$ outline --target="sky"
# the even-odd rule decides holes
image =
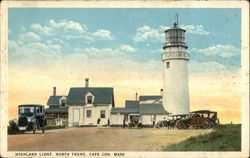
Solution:
[[[178,13],[178,22],[180,27],[186,30],[186,41],[190,55],[190,61],[188,62],[190,103],[191,110],[207,109],[212,110],[217,110],[222,122],[227,123],[232,121],[238,124],[241,120],[240,105],[240,71],[241,9],[172,8],[71,8],[10,8],[8,12],[9,43],[8,47],[9,81],[9,117],[14,118],[17,114],[16,108],[19,104],[32,103],[38,103],[46,105],[48,98],[52,93],[52,87],[57,86],[57,95],[67,95],[70,87],[84,87],[84,78],[90,78],[90,86],[97,87],[114,87],[115,103],[118,108],[124,106],[125,99],[135,99],[136,91],[141,95],[158,95],[163,84],[163,69],[161,60],[162,48],[165,41],[164,30],[170,28],[176,20],[176,13]]]

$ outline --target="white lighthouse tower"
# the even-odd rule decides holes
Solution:
[[[188,70],[187,63],[189,59],[189,55],[186,51],[188,47],[185,43],[185,30],[178,27],[178,19],[176,24],[174,23],[173,27],[165,31],[166,38],[166,42],[163,47],[164,51],[162,55],[162,59],[164,71],[163,96],[163,105],[165,109],[169,112],[173,114],[187,114],[190,112],[189,105],[189,98],[188,75]]]

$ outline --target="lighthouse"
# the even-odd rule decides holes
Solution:
[[[187,114],[190,112],[189,105],[189,97],[188,74],[188,66],[187,66],[189,59],[189,53],[186,52],[188,47],[185,42],[185,30],[178,27],[178,19],[176,24],[174,23],[173,27],[165,31],[165,35],[166,41],[163,47],[164,51],[162,55],[162,59],[164,72],[163,78],[163,105],[165,109],[169,112],[173,114]]]

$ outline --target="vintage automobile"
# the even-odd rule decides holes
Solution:
[[[189,117],[185,119],[179,120],[176,121],[176,125],[178,129],[186,129],[190,127],[197,128],[202,128],[207,129],[215,127],[218,123],[217,112],[208,110],[201,110],[197,111],[194,111],[190,113]]]
[[[43,134],[44,132],[45,134],[45,127],[47,124],[44,111],[44,106],[39,104],[26,104],[22,105],[19,105],[18,108],[18,119],[16,123],[14,120],[10,120],[9,122],[10,126],[10,132],[13,133],[13,131],[19,131],[22,133],[26,132],[24,131],[32,130],[34,135],[36,133],[37,129],[41,129]]]
[[[128,125],[130,128],[133,127],[137,126],[141,123],[139,123],[140,117],[140,115],[136,114],[130,114],[129,117],[130,123],[129,121]]]
[[[188,117],[190,115],[186,114],[180,114],[178,115],[170,115],[169,118],[171,119],[163,120],[158,122],[157,125],[158,128],[162,128],[166,127],[170,128],[172,127],[173,129],[175,125],[177,120],[183,119]]]

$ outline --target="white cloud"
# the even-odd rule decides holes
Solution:
[[[42,26],[39,24],[32,24],[31,27],[33,29],[36,31],[40,32],[44,34],[49,35],[53,32],[52,28],[51,28],[47,26]]]
[[[124,54],[117,49],[106,48],[100,49],[99,49],[92,47],[89,48],[84,48],[82,51],[82,53],[86,54],[90,56],[93,56],[99,58],[108,57],[112,57],[122,55]]]
[[[136,31],[136,35],[133,38],[134,41],[137,42],[141,42],[146,40],[150,40],[158,42],[164,42],[164,38],[165,34],[164,31],[172,27],[166,26],[160,26],[157,28],[152,28],[149,26],[145,25],[145,26],[138,27]],[[202,35],[207,35],[210,33],[206,31],[205,31],[203,26],[201,25],[183,25],[179,27],[182,28],[186,30],[186,33]]]
[[[84,25],[81,25],[80,23],[72,21],[64,20],[57,22],[52,19],[50,20],[49,20],[48,24],[44,26],[42,26],[39,24],[32,24],[31,27],[33,29],[44,34],[49,35],[55,35],[59,33],[60,34],[64,33],[68,33],[72,34],[73,33],[77,34],[78,33],[82,33],[86,31],[87,29],[88,28]]]
[[[68,46],[69,44],[63,40],[58,38],[54,38],[50,40],[47,40],[46,43],[50,45],[51,45],[55,44],[64,46]]]
[[[164,32],[158,29],[154,29],[148,26],[144,26],[137,28],[136,32],[137,30],[136,34],[133,39],[136,42],[140,42],[151,39],[151,40],[162,41],[164,40]]]
[[[40,41],[41,39],[41,37],[33,32],[25,32],[27,33],[20,34],[19,37],[19,41],[21,42],[25,42]]]
[[[63,64],[63,66],[68,67],[70,69],[75,69],[72,67],[88,67],[88,56],[84,55],[86,54],[80,53],[76,53],[72,54],[69,54],[63,57],[62,60],[61,64]],[[61,61],[57,61],[56,63],[57,63]],[[58,65],[60,65],[59,63]]]
[[[172,28],[168,26],[160,26],[159,28],[161,32],[164,32],[166,30]]]
[[[212,61],[202,62],[195,61],[191,61],[187,64],[189,64],[189,72],[194,73],[202,73],[209,74],[213,73],[226,72],[227,70],[226,71],[226,66],[217,62]]]
[[[58,22],[52,19],[47,23],[48,24],[43,26],[39,24],[32,24],[31,27],[34,30],[44,35],[60,37],[68,39],[84,39],[88,41],[103,40],[112,40],[115,38],[114,37],[109,30],[101,29],[99,29],[95,32],[89,32],[87,26],[74,21],[64,20],[58,21]]]
[[[50,26],[53,28],[59,29],[62,28],[65,32],[70,31],[76,31],[80,33],[82,33],[86,31],[87,29],[88,28],[84,25],[81,25],[80,23],[72,21],[64,20],[61,21],[57,23],[58,22],[55,22],[52,18],[49,22]]]
[[[162,48],[160,48],[158,49],[152,50],[151,52],[152,54],[156,54],[160,55],[165,52],[164,51]]]
[[[82,48],[76,48],[74,49],[76,53],[81,53],[93,58],[105,58],[116,57],[120,58],[121,57],[125,58],[129,52],[130,53],[137,51],[137,49],[129,45],[120,45],[119,47],[115,48],[95,48],[93,47],[81,49]]]
[[[240,50],[234,46],[232,45],[222,45],[218,44],[218,45],[208,47],[208,48],[201,49],[193,48],[191,51],[199,53],[202,53],[209,56],[220,56],[225,58],[234,56],[240,53]]]
[[[121,45],[119,48],[119,50],[127,52],[133,52],[137,51],[137,49],[129,45]]]
[[[48,68],[49,65],[53,64],[53,60],[58,58],[59,56],[59,54],[60,46],[54,45],[48,45],[38,42],[32,42],[25,44],[20,44],[11,41],[9,47],[10,47],[9,54],[9,63],[13,65],[26,65],[30,67],[37,67]]]
[[[97,38],[100,38],[108,40],[113,40],[114,38],[111,34],[111,32],[107,30],[102,29],[98,29],[96,32],[92,33],[92,37],[93,36]]]
[[[193,34],[204,35],[209,35],[209,32],[205,31],[203,25],[182,25],[179,27],[185,29],[187,33]]]
[[[51,49],[59,51],[62,47],[59,45],[49,45],[49,49],[50,47]]]

